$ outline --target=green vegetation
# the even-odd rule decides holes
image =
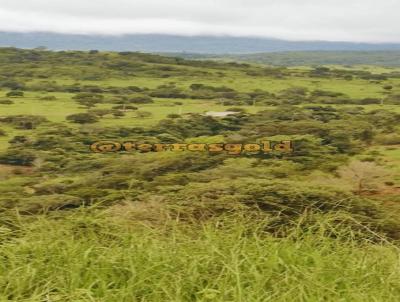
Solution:
[[[284,238],[274,238],[264,231],[265,222],[247,219],[239,216],[228,216],[218,220],[200,224],[177,223],[158,215],[158,226],[139,226],[134,224],[141,215],[150,215],[146,210],[153,212],[152,207],[139,209],[133,206],[111,208],[106,212],[84,210],[65,217],[37,217],[28,223],[16,218],[19,224],[11,226],[15,231],[3,227],[1,235],[5,243],[0,246],[2,301],[222,301],[397,301],[400,293],[398,247],[372,244],[367,237],[356,242],[352,231],[338,228],[335,218],[319,220],[309,231],[294,230]]]
[[[192,60],[139,53],[131,53],[24,50],[5,48],[0,50],[0,301],[398,301],[400,296],[398,263],[400,182],[400,69],[380,67],[351,68],[340,66],[295,67],[291,68]],[[295,152],[288,154],[277,153],[232,155],[190,151],[91,153],[89,145],[100,140],[143,143],[257,143],[264,140],[293,140]],[[234,113],[208,116],[206,112]]]
[[[280,66],[299,66],[322,65],[347,65],[347,67],[354,66],[355,69],[360,68],[360,64],[364,68],[369,65],[380,67],[384,66],[389,67],[400,67],[400,52],[394,50],[392,51],[297,51],[277,52],[248,54],[226,55],[210,55],[188,54],[172,54],[174,55],[178,55],[184,58],[197,59],[205,59],[238,61],[261,64]]]

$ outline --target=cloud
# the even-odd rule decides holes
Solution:
[[[374,0],[209,0],[70,0],[0,0],[0,31],[46,31],[64,33],[99,34],[159,33],[188,35],[219,35],[271,37],[293,40],[319,40],[369,42],[400,42],[400,24],[397,20],[400,9],[400,1],[396,0],[378,1]]]

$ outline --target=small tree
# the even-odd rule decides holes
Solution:
[[[15,103],[11,100],[6,99],[4,100],[0,100],[0,104],[5,105],[10,105]]]
[[[182,117],[178,114],[172,113],[170,114],[168,114],[167,117],[168,118],[174,119]]]
[[[98,122],[98,118],[95,114],[89,113],[79,113],[77,114],[73,114],[66,117],[67,120],[72,122],[74,123],[85,124]]]
[[[87,108],[91,108],[96,106],[96,104],[101,103],[101,101],[94,99],[81,99],[77,101],[80,105],[85,106]]]
[[[128,111],[129,110],[138,110],[138,107],[124,104],[121,105],[113,106],[112,109],[121,110],[124,112]]]
[[[342,179],[353,185],[355,191],[359,196],[366,191],[370,191],[378,188],[383,184],[384,184],[387,178],[390,174],[382,167],[377,165],[373,162],[352,161],[348,166],[339,168],[338,173]]]
[[[24,96],[24,92],[20,91],[11,91],[7,93],[6,96],[9,97],[22,97]]]
[[[385,90],[384,94],[386,95],[390,94],[390,92],[393,88],[394,87],[390,85],[386,85],[382,88]],[[384,102],[387,97],[385,95],[385,97],[381,99],[381,105],[384,105]]]
[[[154,103],[153,99],[151,97],[144,95],[142,96],[137,96],[133,97],[128,100],[129,103],[138,104],[147,104]]]
[[[104,99],[103,95],[92,93],[80,93],[76,95],[72,98],[75,100],[80,104],[88,108],[90,108],[96,106],[96,104],[101,103],[102,103],[103,99]]]
[[[36,158],[36,154],[31,151],[18,148],[10,148],[5,152],[7,153],[0,154],[0,164],[18,165],[25,166],[31,166]]]

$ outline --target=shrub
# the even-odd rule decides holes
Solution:
[[[0,104],[8,105],[13,104],[15,103],[11,100],[6,100],[8,99],[4,100],[0,100]]]
[[[306,212],[321,213],[327,214],[341,212],[349,214],[359,221],[352,225],[356,230],[360,229],[360,225],[368,225],[377,231],[384,232],[390,236],[399,230],[399,226],[394,226],[388,217],[388,213],[381,209],[376,201],[358,197],[346,192],[327,186],[318,186],[295,182],[286,181],[256,180],[239,179],[235,180],[228,179],[219,179],[206,184],[200,183],[190,183],[177,193],[172,191],[168,196],[175,202],[197,217],[213,216],[241,209],[251,212],[253,210],[261,210],[267,215],[275,216],[275,222],[271,229],[276,230],[288,225],[294,220]]]
[[[40,100],[51,101],[57,100],[57,97],[50,95],[48,96],[44,96],[40,97]]]
[[[24,96],[24,92],[20,91],[11,91],[7,93],[6,96],[9,97],[22,97]]]
[[[168,114],[167,117],[168,118],[174,119],[182,117],[178,114],[171,113],[173,114]]]
[[[99,94],[93,93],[89,93],[85,92],[83,93],[79,93],[75,95],[72,99],[77,100],[86,100],[90,99],[93,100],[102,101],[104,98],[104,96]]]
[[[138,110],[138,107],[130,105],[116,105],[118,106],[113,106],[112,109],[123,110]]]
[[[246,109],[238,107],[232,107],[225,110],[227,111],[238,112],[242,113],[246,113]]]
[[[375,104],[380,104],[381,102],[381,100],[380,99],[372,98],[363,98],[365,99],[361,99],[358,103],[362,105]]]
[[[126,88],[126,89],[132,92],[140,92],[144,90],[139,87],[135,86],[129,86],[127,87]]]
[[[128,100],[129,103],[138,104],[145,104],[154,103],[153,99],[151,97],[143,95],[144,96],[138,96],[130,98]]]
[[[9,148],[6,152],[0,155],[0,163],[3,164],[15,165],[28,166],[32,165],[34,161],[36,158],[35,154],[31,151],[17,148]]]
[[[11,80],[7,80],[9,81],[0,82],[0,87],[7,88],[12,89],[10,90],[14,90],[23,89],[25,86],[25,84],[17,82],[18,81]]]
[[[42,123],[46,122],[48,120],[44,117],[35,115],[14,115],[3,118],[0,119],[0,122],[3,122],[11,124],[17,128],[20,129],[34,129],[39,125]]]
[[[79,113],[77,114],[73,114],[66,117],[67,120],[72,122],[74,123],[85,124],[90,123],[94,123],[98,122],[98,118],[95,114],[91,113]]]

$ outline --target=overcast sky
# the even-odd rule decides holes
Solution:
[[[47,31],[63,33],[105,34],[160,33],[191,35],[210,35],[257,36],[280,38],[292,40],[313,40],[383,42],[400,42],[400,0],[66,0],[0,0],[0,31]]]

